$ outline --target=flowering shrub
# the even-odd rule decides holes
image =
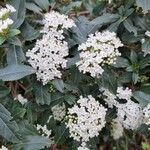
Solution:
[[[117,149],[121,150],[132,149],[141,149],[148,150],[150,147],[149,141],[150,137],[150,58],[150,0],[82,0],[80,1],[70,0],[5,0],[0,2],[0,149],[3,150],[50,150],[100,150]]]

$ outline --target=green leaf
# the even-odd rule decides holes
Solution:
[[[106,24],[114,22],[118,20],[119,19],[119,15],[117,14],[112,14],[106,13],[108,14],[105,14],[101,16],[96,18],[90,22],[91,26],[92,26],[89,32],[90,34],[92,30],[93,31],[94,28],[95,30],[95,31],[103,25],[107,25]]]
[[[8,2],[13,6],[14,6],[14,7],[16,10],[17,11],[13,13],[11,17],[12,17],[12,20],[14,21],[14,25],[13,23],[12,28],[16,28],[20,27],[20,26],[23,22],[25,18],[26,11],[25,2],[26,4],[25,0],[16,0],[18,1],[14,0],[12,0]]]
[[[10,93],[10,89],[7,88],[7,87],[0,85],[0,98],[2,98],[6,96]]]
[[[130,55],[130,59],[132,63],[133,64],[137,63],[138,59],[137,53],[133,50],[132,50]]]
[[[150,10],[150,1],[148,0],[136,0],[137,5],[140,7],[142,7],[144,13],[145,13],[149,12],[147,11]]]
[[[128,60],[122,57],[118,57],[115,64],[111,65],[117,68],[125,68],[130,66],[130,64]]]
[[[76,61],[77,63],[80,59],[80,58],[78,54],[76,55],[72,58],[68,58],[67,61],[67,65],[66,69],[70,68],[71,67],[76,64]]]
[[[144,53],[144,55],[150,54],[150,38],[146,39],[145,39],[144,43],[142,45],[142,50]]]
[[[41,136],[26,136],[26,138],[19,143],[14,146],[14,150],[19,150],[23,148],[23,150],[37,150],[44,149],[46,147],[50,147],[52,143],[53,142],[49,139],[45,137]]]
[[[35,83],[34,85],[34,89],[33,89],[35,96],[36,103],[39,104],[44,105],[45,104],[49,105],[50,104],[52,100],[51,99],[51,95],[49,91],[49,87],[47,86],[43,86],[43,85],[39,83]]]
[[[133,74],[132,72],[132,80],[134,84],[136,84],[139,78],[139,74],[134,72]]]
[[[42,10],[41,8],[34,3],[30,2],[26,2],[26,8],[36,13],[41,14]]]
[[[35,39],[40,35],[39,31],[37,31],[26,21],[22,24],[21,28],[21,32],[23,37],[25,41],[30,41]]]
[[[115,94],[117,89],[117,80],[114,73],[111,71],[113,70],[107,69],[106,68],[102,75],[102,86],[106,88],[107,89],[108,89]]]
[[[142,105],[145,106],[150,103],[150,94],[148,93],[142,92],[144,91],[136,91],[133,93],[133,97]]]
[[[1,45],[5,42],[6,38],[0,36],[0,45]]]
[[[129,32],[133,32],[136,37],[137,35],[137,27],[133,26],[133,24],[131,20],[130,19],[126,19],[123,23],[125,27]]]
[[[12,64],[14,65],[10,65],[2,69],[0,69],[0,79],[4,81],[11,81],[18,80],[28,75],[35,73],[35,70],[31,67],[26,65],[22,65]]]
[[[8,37],[12,37],[16,35],[20,34],[20,30],[16,29],[13,29],[9,30],[9,32]]]
[[[8,48],[9,48],[7,54],[7,64],[9,65],[23,63],[21,62],[25,61],[25,57],[22,49],[20,46],[13,45],[9,45]]]
[[[141,59],[139,63],[140,69],[144,69],[146,67],[150,66],[150,56],[148,54],[147,56]]]
[[[11,121],[12,119],[10,112],[1,104],[0,105],[0,135],[6,139],[11,142],[16,143],[19,141],[16,135],[16,134],[18,131],[18,127],[15,121]]]
[[[7,41],[9,43],[13,45],[22,46],[22,44],[20,40],[16,37],[10,37],[12,38],[8,38]]]
[[[56,89],[62,93],[64,92],[64,84],[62,80],[60,79],[54,79],[53,81],[53,85],[54,85]]]
[[[56,142],[56,144],[60,144],[58,145],[62,144],[68,139],[69,135],[68,130],[67,130],[65,125],[63,123],[62,125],[55,128],[54,129],[55,134],[54,138]]]
[[[13,118],[23,118],[26,112],[26,109],[20,106],[20,104],[16,102],[17,103],[14,103],[11,109],[11,111]]]
[[[34,2],[44,10],[48,11],[50,5],[49,0],[34,0]]]
[[[117,32],[119,26],[122,21],[120,18],[119,20],[111,24],[108,28],[109,31],[113,32]]]
[[[75,1],[77,2],[72,2],[68,5],[67,6],[63,6],[60,8],[61,12],[65,13],[66,14],[67,14],[75,8],[80,8],[82,4],[82,1]]]
[[[77,43],[81,44],[82,43],[86,41],[87,39],[88,34],[89,30],[89,21],[87,20],[88,19],[82,16],[78,17],[75,21],[76,25],[77,26],[72,28],[73,33],[75,33],[73,37]]]
[[[27,120],[22,120],[24,121],[20,121],[18,124],[19,129],[19,133],[24,137],[30,135],[30,136],[32,135],[36,136],[34,135],[38,135],[38,132],[36,128],[33,124],[29,123],[29,121]]]

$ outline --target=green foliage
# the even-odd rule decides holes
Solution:
[[[105,88],[115,94],[118,86],[129,87],[133,92],[133,100],[139,103],[141,107],[145,107],[150,101],[150,36],[144,34],[150,30],[150,0],[113,0],[109,4],[107,0],[82,0],[80,1],[72,0],[6,0],[3,4],[8,3],[15,7],[16,11],[10,16],[14,22],[10,28],[7,35],[4,36],[0,34],[0,137],[0,143],[14,150],[29,150],[50,149],[51,145],[55,144],[61,149],[77,150],[79,143],[74,141],[69,137],[69,133],[65,125],[66,117],[61,122],[55,120],[52,113],[52,107],[59,104],[65,104],[67,110],[74,105],[81,95],[84,96],[91,95],[104,105],[103,97],[99,96],[102,92],[98,89]],[[67,58],[67,68],[61,69],[62,75],[61,79],[56,78],[48,83],[47,85],[43,85],[41,81],[36,81],[36,70],[29,65],[26,56],[26,52],[34,47],[36,40],[40,39],[41,35],[40,31],[43,26],[42,20],[44,14],[53,10],[55,10],[67,15],[75,21],[76,26],[64,32],[65,40],[67,41],[69,49],[69,54]],[[106,31],[104,30],[114,31],[125,46],[118,49],[122,56],[117,58],[116,63],[110,66],[104,65],[104,73],[98,78],[94,78],[86,74],[81,73],[76,66],[76,62],[80,61],[78,46],[82,43],[86,42],[88,35],[97,31]],[[116,115],[116,109],[109,109],[107,113],[107,122],[106,126],[100,135],[96,138],[91,139],[89,145],[91,145],[91,150],[106,149],[109,144],[109,149],[126,149],[139,148],[148,149],[148,143],[144,143],[146,138],[149,138],[148,127],[147,125],[136,131],[125,131],[123,137],[115,142],[111,135],[111,126],[110,124]],[[42,131],[37,131],[36,124],[47,125],[52,131],[51,137],[44,137]],[[22,105],[17,99],[18,93],[27,98],[28,102]]]

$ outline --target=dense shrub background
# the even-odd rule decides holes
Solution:
[[[49,149],[44,146],[50,146],[54,150],[61,149],[76,150],[79,144],[69,137],[69,133],[65,125],[64,121],[60,122],[51,118],[47,126],[52,130],[51,139],[40,135],[36,128],[37,124],[45,125],[49,117],[52,113],[51,108],[54,106],[63,102],[67,108],[72,107],[82,94],[83,96],[92,95],[98,100],[104,103],[98,96],[100,93],[99,88],[104,87],[115,93],[118,85],[123,85],[132,89],[134,100],[138,102],[143,107],[150,103],[150,36],[144,34],[150,30],[150,0],[114,0],[110,1],[100,0],[83,0],[79,1],[67,0],[7,0],[0,1],[0,5],[4,8],[6,3],[8,3],[15,7],[17,11],[10,16],[14,22],[7,36],[0,35],[0,121],[0,145],[4,145],[10,149],[16,150],[23,149],[28,150]],[[67,68],[62,70],[63,75],[61,79],[55,79],[43,86],[42,83],[36,80],[35,70],[28,63],[25,54],[28,50],[34,46],[36,39],[40,38],[40,31],[42,27],[41,21],[44,13],[51,11],[55,10],[72,18],[76,23],[76,28],[66,31],[66,40],[69,44],[70,50],[67,64]],[[74,64],[79,60],[79,55],[77,49],[78,45],[85,41],[90,33],[93,33],[98,30],[101,31],[106,30],[116,32],[118,36],[124,45],[120,50],[122,56],[118,58],[116,65],[105,66],[104,72],[100,78],[93,78],[86,74],[82,74]],[[98,137],[91,139],[90,144],[92,150],[109,149],[127,150],[128,149],[150,149],[149,139],[150,133],[147,125],[143,125],[135,131],[128,130],[124,130],[124,135],[118,140],[114,140],[111,135],[111,129],[110,124],[116,114],[114,109],[109,110],[106,118],[107,124]],[[18,101],[14,99],[19,93],[29,101],[23,105]]]

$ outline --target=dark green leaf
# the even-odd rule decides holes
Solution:
[[[19,65],[15,64],[17,65],[13,64],[15,65],[10,65],[2,69],[0,69],[0,79],[2,79],[4,81],[11,81],[18,80],[28,75],[35,73],[35,71],[32,67],[25,65]]]
[[[113,64],[114,67],[119,68],[125,68],[130,66],[130,65],[129,61],[125,58],[121,57],[118,57],[115,64]]]
[[[34,0],[34,2],[44,10],[48,11],[48,9],[50,5],[49,0]]]
[[[9,48],[7,54],[7,64],[10,65],[14,64],[18,64],[24,61],[25,61],[25,57],[22,49],[20,46],[10,45],[9,44]]]
[[[0,105],[0,135],[9,141],[14,143],[18,142],[18,139],[16,135],[18,130],[18,127],[15,121],[11,121],[12,119],[10,112],[8,112],[8,111],[1,103]]]
[[[47,104],[48,106],[51,102],[51,95],[49,91],[49,87],[47,86],[43,86],[43,85],[39,83],[35,83],[34,86],[33,91],[34,89],[35,99],[37,104],[41,104],[42,105]]]
[[[7,88],[7,87],[0,85],[0,98],[4,97],[10,93],[10,89]]]
[[[145,39],[144,43],[142,45],[142,50],[144,53],[144,55],[150,54],[150,38],[146,39]]]
[[[16,0],[18,1],[14,0],[11,0],[10,3],[11,5],[15,7],[16,11],[16,12],[12,14],[12,18],[14,22],[13,26],[12,27],[12,28],[16,28],[20,27],[20,26],[23,22],[25,18],[26,9],[25,4],[26,3],[25,0]]]
[[[50,147],[52,143],[52,141],[45,137],[41,136],[26,136],[26,138],[21,142],[15,145],[14,148],[15,150],[19,150],[23,148],[25,150],[38,150],[42,149],[46,147]]]
[[[53,81],[53,85],[54,85],[56,89],[62,93],[64,92],[64,84],[62,80],[60,79],[54,79]]]
[[[42,10],[41,8],[34,3],[28,2],[26,2],[26,8],[36,13],[41,14]]]
[[[133,32],[136,37],[137,35],[137,28],[134,26],[133,25],[132,21],[130,19],[126,19],[123,23],[125,27],[129,32]]]
[[[146,93],[142,91],[136,91],[133,93],[133,97],[138,101],[139,101],[140,104],[144,106],[145,106],[150,103],[150,94]]]

